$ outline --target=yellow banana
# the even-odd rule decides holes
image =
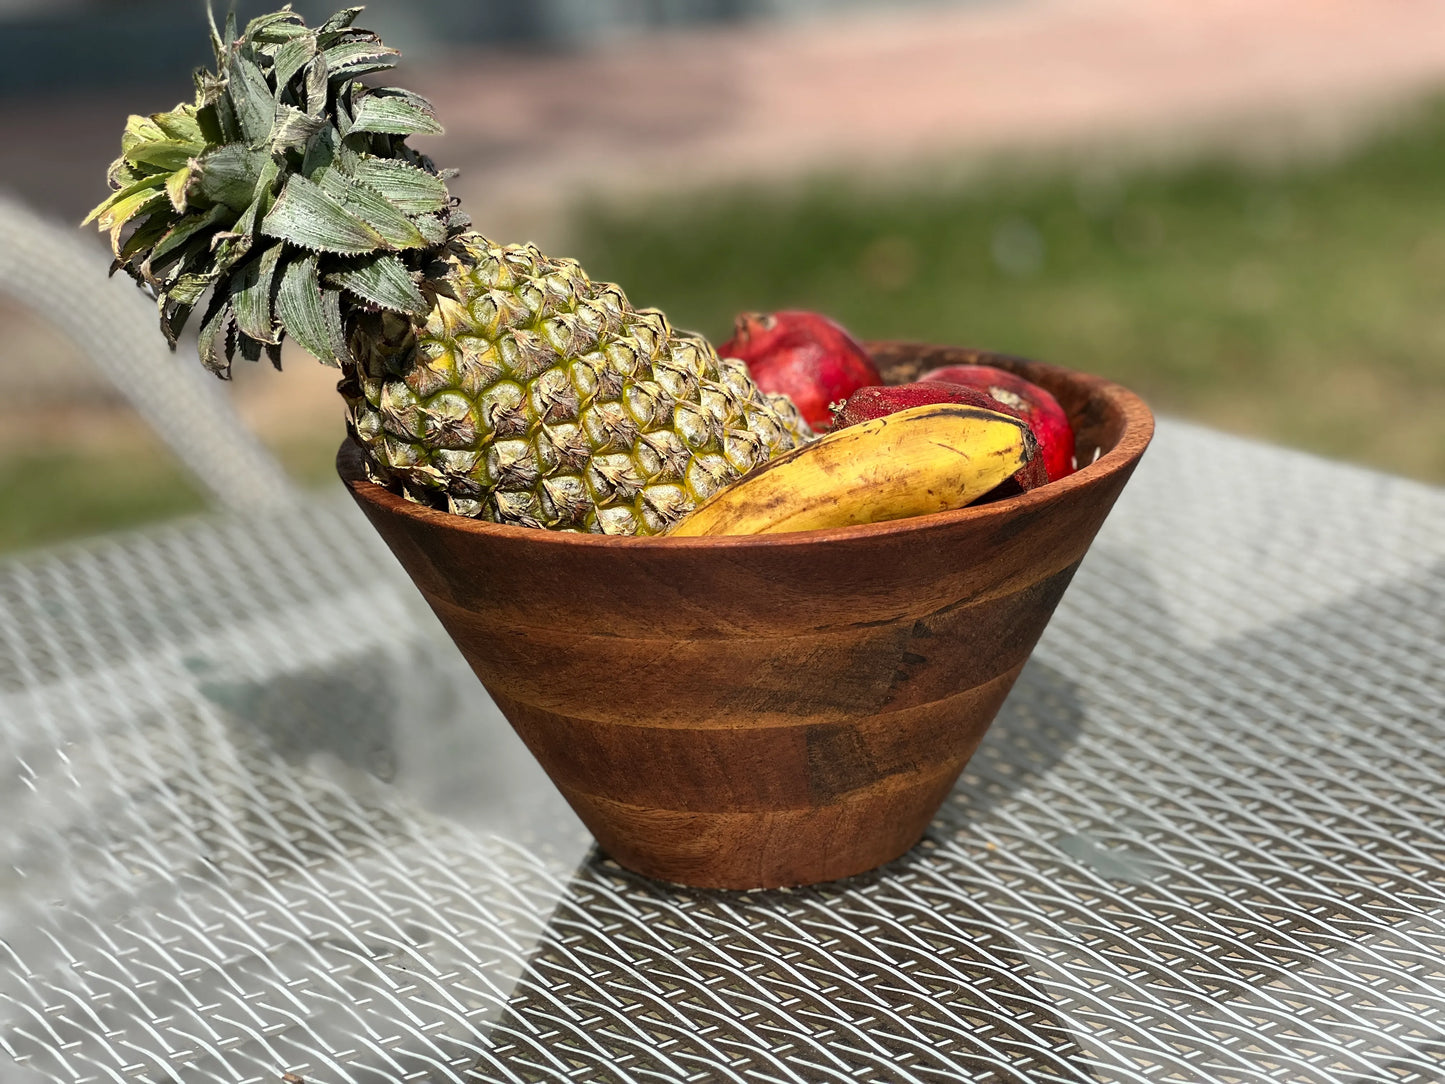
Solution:
[[[841,429],[772,460],[708,499],[670,530],[675,537],[777,533],[883,521],[963,507],[1003,482],[1038,454],[1035,439],[1025,422],[997,412],[956,404],[932,404],[915,407]]]

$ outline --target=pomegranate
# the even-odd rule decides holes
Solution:
[[[813,429],[825,429],[832,421],[829,404],[846,398],[861,387],[882,384],[882,378],[864,348],[839,324],[815,312],[787,311],[771,314],[745,313],[736,318],[733,337],[718,348],[719,355],[744,360],[754,381],[766,392],[787,394]]]
[[[843,428],[909,408],[938,403],[951,403],[978,407],[1009,415],[1023,421],[1028,421],[1020,411],[976,388],[936,381],[900,385],[863,387],[834,409],[834,428]],[[1005,496],[1035,488],[1049,481],[1042,458],[1039,454],[1012,476],[1011,482],[996,488],[990,496]]]
[[[1010,412],[1028,422],[1042,450],[1042,457],[1049,481],[1057,480],[1074,472],[1074,436],[1067,416],[1053,394],[1013,373],[995,367],[979,365],[962,365],[935,369],[920,377],[920,382],[939,382],[970,387],[983,391],[1005,406],[1012,408]]]

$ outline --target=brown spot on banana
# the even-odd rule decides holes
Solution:
[[[952,404],[927,404],[848,427],[774,459],[713,496],[677,524],[670,534],[680,537],[728,534],[780,533],[881,521],[963,507],[1003,482],[1037,453],[1036,445],[1028,426],[1014,417],[975,407]]]

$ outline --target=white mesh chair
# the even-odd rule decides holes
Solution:
[[[0,192],[0,292],[33,309],[74,342],[164,440],[219,505],[232,511],[253,512],[290,504],[296,491],[281,467],[242,422],[228,400],[222,385],[191,359],[171,355],[159,333],[154,307],[127,277],[107,278],[108,254],[74,226],[48,222],[11,197]]]

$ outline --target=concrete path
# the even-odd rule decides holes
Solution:
[[[432,98],[449,132],[425,143],[440,163],[464,170],[456,186],[479,218],[516,207],[555,207],[574,194],[657,190],[721,180],[788,177],[819,168],[899,170],[923,157],[944,160],[1005,148],[1095,145],[1101,141],[1184,140],[1252,132],[1282,119],[1328,132],[1367,111],[1445,84],[1445,4],[1438,0],[993,0],[966,4],[917,4],[779,24],[766,22],[625,37],[589,50],[555,54],[468,52],[446,58],[405,60],[397,78]],[[188,86],[52,102],[15,102],[9,112],[13,146],[26,152],[0,157],[0,185],[64,217],[78,216],[103,196],[103,168],[115,154],[125,113],[166,108],[189,90]]]
[[[893,171],[923,160],[945,162],[1001,149],[1249,138],[1256,144],[1336,138],[1373,111],[1445,82],[1445,5],[1438,0],[1017,0],[980,5],[917,7],[781,25],[761,24],[622,40],[582,54],[549,57],[471,55],[414,76],[438,107],[449,132],[433,146],[437,159],[464,171],[456,186],[479,222],[531,209],[532,224],[546,229],[546,215],[573,194],[647,192],[716,181],[796,176],[817,169]]]

